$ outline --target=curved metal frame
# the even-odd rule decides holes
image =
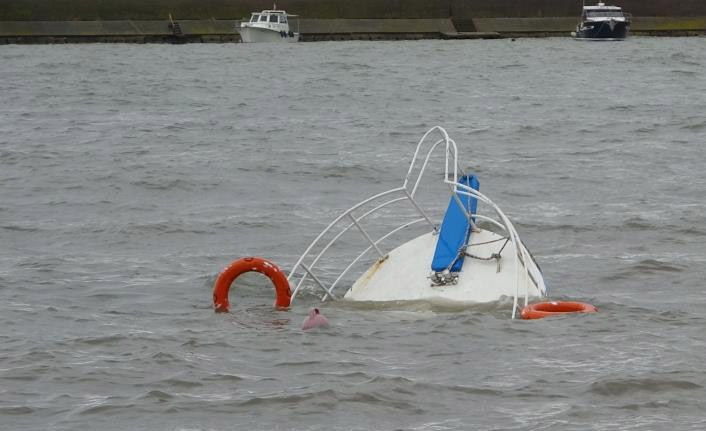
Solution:
[[[464,208],[459,199],[458,194],[474,197],[492,208],[499,220],[476,214],[477,218],[488,221],[500,228],[506,233],[517,251],[514,257],[516,275],[512,317],[515,318],[520,292],[520,281],[523,275],[525,283],[524,304],[528,303],[528,287],[529,269],[526,264],[531,258],[514,226],[502,210],[489,198],[475,189],[458,182],[458,174],[465,175],[463,171],[458,165],[457,146],[442,127],[436,126],[427,131],[418,143],[402,186],[372,196],[351,207],[336,218],[313,240],[299,258],[289,273],[288,279],[292,285],[296,282],[291,298],[293,302],[306,279],[310,278],[325,291],[322,301],[335,296],[333,290],[341,280],[361,258],[373,249],[377,252],[379,261],[387,257],[379,247],[380,243],[392,235],[412,225],[426,221],[436,233],[438,229],[415,200],[415,195],[432,154],[443,143],[445,148],[445,170],[444,181],[450,188],[450,193],[459,203],[459,208]],[[320,259],[341,236],[353,227],[357,228],[369,244],[336,278],[328,287],[315,275],[314,270]],[[409,201],[421,218],[403,224],[393,229],[376,240],[372,239],[360,222],[379,210],[388,206],[405,200]],[[436,131],[442,136],[431,145],[425,156],[411,190],[409,190],[410,181],[421,149],[428,137]],[[327,243],[323,244],[309,264],[305,264],[305,260],[315,248],[323,243],[322,238],[343,222],[344,226]],[[358,217],[352,215],[355,211],[395,194],[403,194],[379,203]],[[471,225],[476,228],[470,213],[465,213]],[[300,269],[304,270],[303,274],[296,273]],[[298,281],[294,280],[297,275],[301,276]],[[350,221],[345,225],[344,220]]]

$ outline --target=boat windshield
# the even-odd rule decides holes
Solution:
[[[591,18],[604,17],[623,17],[623,13],[619,11],[587,11],[587,17]]]
[[[250,22],[257,22],[259,19],[260,15],[258,14],[253,14],[251,17]]]
[[[260,22],[267,22],[267,17],[268,19],[267,15],[261,15],[259,21]]]

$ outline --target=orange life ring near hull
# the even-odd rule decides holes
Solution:
[[[220,273],[215,283],[213,294],[213,298],[214,308],[216,312],[229,312],[229,303],[228,296],[230,287],[234,280],[243,273],[252,271],[261,273],[267,276],[273,283],[275,290],[275,307],[284,309],[289,308],[291,300],[291,293],[289,283],[286,276],[275,264],[270,261],[260,257],[246,257],[234,261]]]
[[[537,319],[555,315],[571,313],[593,313],[598,311],[596,307],[588,303],[569,301],[553,301],[549,302],[544,302],[529,304],[522,309],[521,313],[522,319]]]

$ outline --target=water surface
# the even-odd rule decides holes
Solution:
[[[11,430],[278,430],[704,430],[706,376],[704,372],[706,196],[706,81],[702,39],[633,38],[621,43],[580,44],[567,38],[530,40],[304,43],[286,47],[262,44],[1,46],[0,55],[0,428]],[[320,303],[312,292],[301,296],[290,312],[272,311],[273,292],[264,276],[244,275],[231,293],[232,313],[218,316],[211,311],[211,290],[217,274],[230,260],[247,255],[265,255],[288,271],[311,240],[337,214],[368,195],[400,185],[418,137],[435,124],[443,125],[459,145],[463,165],[480,176],[481,188],[507,212],[544,270],[551,298],[591,301],[601,313],[528,322],[511,320],[509,303],[456,307],[425,303],[378,306],[337,302],[320,306],[333,325],[328,330],[304,333],[298,329],[309,308]],[[345,266],[345,251],[325,264]],[[426,202],[438,209],[434,194]]]

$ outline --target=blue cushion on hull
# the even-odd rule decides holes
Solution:
[[[432,262],[431,267],[433,271],[438,272],[447,269],[452,262],[457,258],[458,252],[462,245],[466,244],[470,236],[471,231],[468,220],[455,199],[451,197],[449,205],[444,216],[437,242],[435,253]],[[463,205],[471,214],[475,214],[477,209],[477,199],[469,196],[456,193]],[[479,190],[479,182],[476,176],[472,175],[460,177],[458,182],[467,185],[476,190]],[[463,260],[464,256],[462,254],[454,263],[450,270],[452,272],[459,272],[463,264]]]

